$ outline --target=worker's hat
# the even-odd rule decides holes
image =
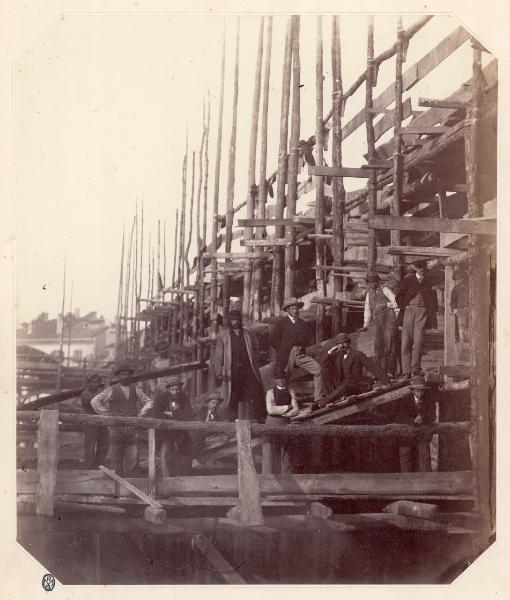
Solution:
[[[121,364],[120,364],[115,368],[114,375],[118,375],[122,372],[126,372],[130,374],[132,374],[135,372],[132,366],[128,364],[124,363],[123,363]]]
[[[170,377],[169,377],[166,384],[165,385],[166,388],[177,385],[182,386],[183,384],[179,376],[172,376]]]
[[[347,342],[351,341],[350,340],[350,336],[346,333],[340,333],[337,338],[336,341],[337,344]]]
[[[217,400],[221,402],[223,402],[223,397],[220,391],[211,391],[206,397],[203,403],[207,405],[209,401],[213,400]]]
[[[88,375],[86,379],[87,383],[93,380],[103,381],[102,380],[102,376],[97,373],[92,373]]]
[[[380,280],[380,279],[379,275],[375,272],[370,272],[367,274],[366,281],[369,283],[375,282],[379,282]]]
[[[285,310],[284,311],[288,308],[292,306],[298,306],[298,308],[302,308],[305,304],[297,299],[297,298],[293,297],[289,297],[284,300],[284,301],[282,305],[282,310]]]
[[[168,350],[170,347],[169,343],[166,341],[161,341],[156,344],[155,349],[158,352],[162,352]]]
[[[428,387],[423,376],[417,375],[412,378],[410,385],[411,389],[416,390],[424,390],[428,389]]]
[[[458,269],[454,271],[453,276],[453,280],[456,280],[454,281],[461,279],[467,280],[468,279],[468,275],[466,271],[462,269]]]
[[[241,311],[237,309],[232,309],[234,310],[229,311],[228,316],[229,319],[242,319],[242,315]]]

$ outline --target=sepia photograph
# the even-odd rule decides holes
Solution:
[[[64,586],[273,585],[452,585],[496,540],[496,315],[498,152],[498,56],[453,14],[386,13],[204,14],[61,13],[29,40],[13,62],[15,273],[15,501],[17,542],[42,568],[38,592]]]

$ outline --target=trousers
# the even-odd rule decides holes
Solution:
[[[111,454],[114,468],[117,474],[121,476],[131,476],[135,471],[138,464],[138,433],[136,428],[127,426],[116,426],[109,428],[109,433],[111,449]]]
[[[318,403],[322,396],[323,389],[322,382],[321,367],[318,362],[314,360],[311,356],[301,353],[301,349],[295,345],[290,352],[286,370],[289,376],[294,368],[300,368],[311,374],[312,374],[314,382],[314,400]]]
[[[228,409],[229,420],[233,421],[238,418],[246,418],[252,420],[262,421],[265,417],[266,413],[263,396],[263,391],[261,386],[250,366],[241,372],[233,374],[231,384],[231,390]]]
[[[412,445],[400,446],[399,451],[401,472],[431,472],[430,440],[419,441]]]
[[[396,335],[397,329],[396,320],[392,309],[385,309],[375,314],[373,318],[374,334],[374,351],[377,363],[383,369],[385,373],[395,373],[396,365]]]
[[[104,465],[109,446],[109,432],[107,427],[92,425],[86,425],[84,428],[84,461],[86,468],[95,469],[100,465]]]
[[[415,306],[407,306],[404,311],[402,330],[402,370],[404,374],[419,373],[421,370],[421,358],[427,320],[427,311],[425,307]]]

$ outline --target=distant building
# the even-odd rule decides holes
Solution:
[[[88,359],[108,357],[111,353],[111,349],[115,342],[115,329],[107,324],[102,316],[98,317],[96,311],[90,312],[81,318],[78,309],[73,313],[67,313],[63,319],[60,313],[56,319],[48,319],[48,313],[42,313],[29,323],[23,323],[17,331],[17,344],[29,346],[52,356],[58,357],[62,330],[63,326],[64,342],[63,351],[66,359],[70,348],[69,356],[71,360],[78,362],[84,359]]]

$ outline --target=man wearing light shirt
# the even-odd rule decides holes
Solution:
[[[142,390],[128,380],[134,372],[133,368],[128,365],[121,365],[115,370],[114,375],[118,376],[119,382],[106,388],[94,397],[91,402],[92,409],[99,415],[118,416],[138,416],[142,405],[150,401],[149,397],[144,394]],[[131,476],[135,470],[138,462],[138,433],[136,428],[129,426],[109,426],[110,445],[115,472],[122,476]]]
[[[397,323],[396,319],[399,311],[395,295],[389,286],[380,286],[380,280],[378,274],[372,272],[367,275],[367,281],[369,285],[365,300],[364,321],[362,332],[370,327],[374,327],[374,352],[377,364],[387,373],[394,377],[396,365],[396,343]]]
[[[282,310],[287,312],[287,316],[278,320],[272,330],[270,340],[271,345],[276,351],[274,374],[275,379],[290,378],[293,368],[300,368],[313,375],[314,381],[314,400],[318,403],[322,396],[322,386],[321,365],[310,356],[306,354],[306,348],[312,341],[312,332],[307,322],[299,318],[299,311],[304,304],[291,296],[285,300],[282,306]]]

